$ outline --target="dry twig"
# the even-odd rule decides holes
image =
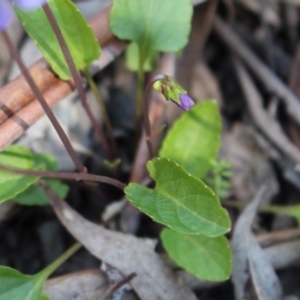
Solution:
[[[260,80],[265,86],[267,90],[277,95],[286,105],[287,111],[290,116],[300,125],[300,99],[296,95],[292,93],[288,86],[279,79],[260,59],[256,57],[239,38],[221,19],[216,17],[214,21],[214,29],[219,36],[222,40],[233,52],[239,56],[251,70]]]
[[[251,78],[246,70],[239,61],[240,60],[235,59],[234,62],[235,67],[238,73],[238,77],[241,83],[250,112],[256,124],[265,135],[279,148],[281,152],[285,154],[296,162],[300,162],[300,152],[297,147],[292,144],[279,125],[277,121],[268,114],[263,108],[262,101],[261,97],[254,84]]]

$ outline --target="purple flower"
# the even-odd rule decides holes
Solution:
[[[0,30],[5,30],[10,24],[13,18],[13,10],[9,0],[0,0]],[[25,10],[33,10],[47,2],[45,1],[47,0],[15,0],[13,1],[20,9]]]
[[[179,103],[175,102],[177,101],[172,101],[176,104],[182,109],[186,111],[188,111],[193,105],[194,107],[194,101],[186,94],[181,94],[180,92],[179,97]]]
[[[13,17],[13,12],[12,8],[10,4],[7,0],[0,0],[0,30],[2,30],[6,29],[9,25]]]
[[[46,3],[46,0],[14,0],[14,2],[20,9],[25,10],[31,10],[35,9],[40,6],[41,6]]]

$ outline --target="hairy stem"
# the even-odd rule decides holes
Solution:
[[[11,41],[9,36],[6,31],[0,31],[8,47],[9,51],[14,59],[17,63],[22,73],[28,84],[32,90],[35,96],[38,100],[42,107],[55,129],[66,149],[74,163],[77,169],[81,172],[86,172],[86,169],[79,158],[77,154],[73,148],[68,138],[55,116],[42,94],[35,83],[32,77],[25,66],[19,54],[14,46]]]

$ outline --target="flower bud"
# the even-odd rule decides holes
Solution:
[[[193,100],[187,95],[187,91],[183,89],[173,77],[169,76],[165,76],[164,78],[158,80],[153,84],[153,88],[157,91],[163,94],[168,101],[170,100],[172,101],[182,109],[186,111],[188,111],[194,104]]]

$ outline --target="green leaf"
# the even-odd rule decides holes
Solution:
[[[36,185],[30,185],[26,190],[19,194],[12,200],[17,203],[23,205],[48,205],[49,203],[48,197],[42,188]],[[35,163],[35,168],[38,169],[43,170],[58,171],[58,163],[56,159],[52,156],[48,154],[36,154],[33,156]],[[45,182],[58,194],[60,198],[65,198],[69,190],[68,186],[60,180],[54,179],[44,179]]]
[[[159,154],[162,157],[170,158],[182,166],[183,166],[186,171],[199,178],[203,178],[211,166],[211,161],[215,159],[220,147],[221,119],[218,107],[216,101],[207,101],[196,105],[188,112],[183,114],[175,123],[168,133],[164,141]]]
[[[231,273],[232,267],[232,257],[228,241],[224,236],[213,238],[202,236],[188,235],[175,232],[169,229],[164,229],[161,234],[161,237],[163,244],[169,255],[178,265],[197,277],[202,280],[219,281],[223,281],[228,279]]]
[[[36,169],[43,170],[57,171],[58,169],[58,163],[57,159],[53,156],[49,154],[41,153],[40,153],[33,154],[33,155],[35,167]]]
[[[181,49],[186,45],[191,26],[192,8],[190,0],[174,0],[170,1],[152,0],[114,0],[114,4],[110,16],[110,26],[113,33],[121,39],[128,40],[136,42],[139,47],[141,56],[143,57],[142,61],[146,60],[152,52],[160,51],[165,52],[175,52]]]
[[[15,174],[3,171],[0,170],[0,203],[15,197],[18,194],[22,192],[28,188],[32,184],[38,180],[38,177],[31,177],[18,174]],[[12,167],[23,169],[31,169],[35,167],[35,161],[33,156],[30,151],[24,147],[12,145],[7,147],[4,151],[0,153],[0,164]]]
[[[33,184],[38,181],[38,177],[28,176],[8,172],[0,170],[0,203],[12,199],[19,204],[30,205],[42,205],[49,204],[47,196],[41,188]],[[7,166],[28,170],[32,169],[43,170],[49,170],[56,171],[58,168],[58,164],[55,158],[47,154],[32,154],[29,150],[22,146],[11,145],[2,152],[0,154],[0,164]],[[64,198],[68,192],[68,186],[63,183],[59,180],[53,179],[46,179],[45,181],[56,191],[61,198]]]
[[[90,65],[93,60],[99,58],[100,54],[100,46],[93,32],[84,18],[74,4],[69,0],[47,0],[49,5],[60,27],[61,31],[70,51],[77,70],[81,70]],[[66,80],[71,77],[69,69],[52,28],[42,8],[29,12],[20,10],[15,6],[14,8],[20,20],[23,24],[25,29],[29,35],[35,42],[51,66],[54,71],[58,74],[61,79]]]
[[[40,205],[40,206],[49,204],[49,201],[47,196],[42,188],[36,185],[32,185],[23,192],[17,195],[13,200],[15,202],[22,205]],[[69,189],[67,185],[62,182],[63,181],[52,179],[44,179],[45,182],[57,193],[60,198],[64,199],[68,193]]]
[[[212,237],[220,236],[229,231],[230,227],[230,222],[227,211],[221,207],[218,199],[214,193],[199,179],[189,174],[181,167],[174,162],[167,159],[156,158],[146,164],[151,176],[156,182],[156,186],[154,190],[139,185],[135,183],[131,183],[125,188],[125,192],[129,201],[154,220],[165,225],[178,232],[190,234],[200,234]]]
[[[10,299],[17,300],[43,300],[48,298],[42,298],[42,291],[45,280],[46,279],[43,274],[38,274],[33,276],[25,275],[14,269],[7,267],[0,266],[0,300],[6,300]]]
[[[7,299],[16,300],[48,300],[49,298],[42,294],[43,287],[46,280],[51,274],[71,256],[82,247],[80,244],[76,243],[47,267],[37,274],[33,275],[27,275],[23,274],[16,270],[8,267],[0,266],[0,300],[9,300]]]

